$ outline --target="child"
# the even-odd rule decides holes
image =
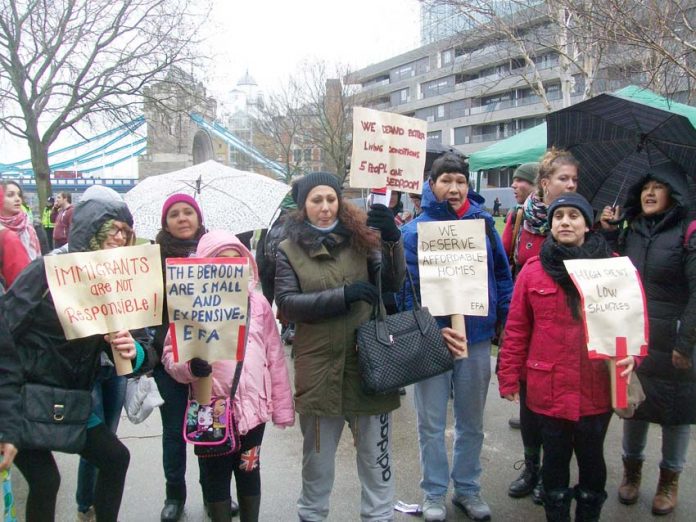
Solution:
[[[290,383],[282,345],[273,313],[268,302],[256,287],[258,283],[258,270],[255,260],[249,251],[233,234],[221,231],[213,231],[204,235],[199,242],[196,257],[247,257],[252,273],[249,289],[249,331],[242,372],[233,406],[240,436],[241,451],[227,456],[200,459],[203,496],[213,522],[231,520],[230,503],[230,479],[234,471],[240,511],[240,521],[245,522],[257,522],[259,513],[261,488],[260,479],[260,449],[266,422],[270,420],[277,426],[282,428],[294,425],[294,411]],[[213,383],[213,396],[228,396],[236,367],[236,361],[219,361],[212,363],[196,358],[189,362],[173,363],[171,338],[165,340],[163,364],[172,377],[181,383],[191,383],[212,373]]]

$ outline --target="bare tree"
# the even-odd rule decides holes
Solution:
[[[305,120],[304,131],[305,139],[319,148],[322,153],[323,160],[342,182],[346,179],[349,168],[349,160],[352,147],[352,109],[357,86],[349,85],[342,81],[349,73],[348,68],[339,64],[330,72],[325,61],[304,65],[298,80],[302,87],[300,101]]]
[[[298,141],[302,135],[303,120],[301,111],[298,87],[294,80],[290,79],[288,83],[266,98],[259,108],[257,117],[253,123],[256,133],[265,136],[267,145],[265,152],[270,152],[285,165],[286,181],[289,185],[294,176],[301,173],[302,158],[297,158],[294,152]]]
[[[0,96],[4,101],[0,118],[0,126],[9,133],[27,142],[40,200],[44,202],[50,191],[48,151],[60,134],[80,122],[108,118],[125,121],[140,112],[143,90],[148,82],[162,77],[172,65],[184,63],[190,57],[188,50],[195,39],[194,17],[186,0],[13,0],[2,0],[0,12]]]
[[[603,62],[607,41],[597,36],[597,30],[605,30],[606,26],[599,27],[594,17],[586,17],[584,13],[592,13],[592,0],[510,0],[499,2],[484,0],[420,0],[427,5],[447,5],[455,8],[461,17],[468,21],[468,26],[479,28],[474,31],[462,31],[456,38],[481,39],[493,60],[508,59],[509,65],[499,79],[514,75],[519,76],[540,100],[548,112],[552,110],[552,100],[549,96],[546,69],[554,67],[560,79],[562,105],[567,106],[571,104],[571,95],[576,92],[575,77],[582,78],[582,98],[590,97],[593,93],[594,81]],[[475,41],[465,42],[459,48],[460,55],[469,55],[472,60],[480,58]],[[492,37],[498,37],[495,44],[491,44]]]
[[[312,163],[321,163],[321,168],[333,171],[340,180],[344,181],[348,171],[352,142],[352,109],[354,100],[355,86],[345,84],[342,80],[348,73],[347,67],[338,65],[330,73],[328,65],[324,62],[307,62],[288,81],[285,87],[269,97],[270,101],[263,109],[256,128],[274,143],[276,150],[285,161],[288,171],[289,179],[307,168],[306,158],[294,156],[298,149],[302,152],[312,149],[318,149],[321,153],[321,161]]]
[[[597,33],[607,44],[620,49],[632,61],[630,73],[644,85],[666,94],[677,91],[695,92],[696,88],[691,87],[696,81],[696,2],[691,0],[596,0],[575,7],[583,17],[600,29]],[[578,4],[572,0],[557,0],[567,5]]]

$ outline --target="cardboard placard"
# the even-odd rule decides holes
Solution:
[[[485,222],[481,219],[469,220],[426,222],[418,222],[418,255],[422,304],[435,316],[444,316],[458,314],[477,316],[488,316],[488,254],[486,244]]]
[[[620,375],[626,368],[615,366],[617,362],[629,356],[647,356],[649,331],[646,300],[639,273],[628,257],[614,257],[604,259],[587,259],[565,260],[565,265],[580,295],[587,341],[588,354],[590,358],[610,360],[610,373],[612,389],[612,405],[616,408],[624,408],[628,407],[627,398],[628,379]]]
[[[241,258],[171,258],[166,260],[166,292],[174,361],[187,361],[195,357],[199,357],[209,362],[220,360],[243,360],[247,319],[250,271],[248,259]]]
[[[604,259],[580,259],[564,261],[566,268],[580,294],[587,337],[588,354],[592,358],[607,358],[646,355],[648,342],[648,323],[646,302],[639,274],[628,257],[613,257]]]
[[[426,156],[427,123],[423,120],[360,107],[353,107],[353,143],[351,159],[350,186],[357,188],[382,188],[418,194],[422,194],[423,174]]]
[[[162,319],[162,308],[163,286],[159,245],[138,245],[105,250],[48,256],[44,257],[46,276],[56,311],[64,331],[65,337],[69,340],[124,330],[131,330],[160,324]]]

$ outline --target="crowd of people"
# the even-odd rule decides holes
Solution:
[[[454,362],[452,369],[413,385],[420,459],[423,519],[430,522],[447,520],[446,496],[473,521],[486,521],[493,516],[481,489],[485,407],[491,376],[492,339],[499,346],[496,370],[501,398],[518,403],[524,467],[507,492],[514,499],[532,494],[549,521],[569,521],[574,500],[576,521],[598,521],[608,495],[604,442],[613,413],[607,365],[588,356],[581,298],[563,261],[627,256],[638,269],[645,293],[650,333],[647,356],[628,356],[616,362],[623,376],[639,380],[647,398],[623,424],[623,480],[617,491],[618,501],[630,505],[638,500],[649,425],[658,424],[662,432],[662,455],[652,513],[670,514],[677,505],[679,475],[685,467],[691,424],[696,423],[696,234],[688,216],[687,185],[669,169],[654,168],[630,188],[624,205],[596,211],[577,190],[582,181],[582,165],[568,151],[551,149],[536,163],[523,164],[514,171],[512,187],[517,205],[508,210],[501,238],[481,196],[470,188],[467,159],[453,151],[440,155],[426,173],[422,194],[409,194],[414,212],[403,211],[402,193],[394,192],[387,205],[372,204],[367,211],[348,201],[336,176],[322,172],[309,173],[292,184],[293,205],[267,234],[255,257],[234,234],[206,230],[204,214],[193,197],[175,193],[162,203],[161,228],[156,237],[163,268],[168,258],[245,257],[250,265],[248,330],[243,362],[176,359],[165,304],[161,323],[152,328],[68,340],[62,329],[47,280],[43,256],[118,248],[134,244],[133,216],[119,195],[104,188],[87,191],[75,206],[66,192],[46,202],[36,223],[24,202],[20,185],[3,182],[0,193],[0,269],[4,294],[0,301],[0,470],[14,464],[29,484],[26,521],[54,521],[60,476],[51,448],[31,447],[24,396],[37,386],[92,395],[86,437],[76,452],[81,456],[76,493],[77,520],[117,521],[131,455],[116,433],[124,402],[126,377],[115,374],[115,357],[133,361],[133,375],[152,374],[161,397],[163,501],[161,522],[179,521],[192,486],[186,484],[187,444],[181,432],[189,399],[203,379],[212,378],[214,396],[233,396],[232,407],[240,438],[238,450],[221,456],[198,456],[198,469],[203,500],[212,521],[258,521],[262,496],[260,453],[267,422],[284,429],[298,422],[303,442],[295,517],[310,522],[328,518],[338,445],[346,425],[351,431],[361,492],[358,511],[348,517],[368,521],[393,521],[396,465],[392,451],[393,411],[400,407],[400,392],[370,395],[362,389],[355,331],[370,319],[382,293],[389,314],[412,309],[422,290],[418,259],[419,223],[477,219],[485,225],[488,315],[465,317],[465,334],[446,317],[435,317]],[[292,326],[293,387],[277,322]],[[454,420],[453,448],[448,452],[446,430],[450,410]],[[571,456],[576,455],[578,484],[571,484]],[[502,205],[497,199],[493,214],[500,214]],[[230,491],[234,476],[236,501]]]

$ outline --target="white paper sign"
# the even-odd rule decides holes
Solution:
[[[639,274],[628,257],[614,257],[603,259],[580,259],[563,261],[581,297],[587,336],[588,355],[593,358],[623,358],[629,355],[647,355],[648,326],[646,302]]]
[[[357,188],[379,188],[386,187],[393,190],[422,194],[423,173],[426,157],[427,121],[392,113],[377,111],[360,107],[353,107],[353,144],[351,160],[350,186]]]
[[[422,304],[435,316],[444,316],[458,314],[477,316],[488,316],[488,272],[485,223],[483,219],[469,220],[426,222],[418,223],[418,255]]]
[[[166,260],[166,291],[174,362],[187,361],[195,357],[199,357],[209,362],[220,360],[243,360],[248,308],[248,289],[250,274],[248,258],[233,258],[172,258]]]
[[[122,330],[132,330],[162,323],[163,282],[159,246],[147,244],[88,252],[46,256],[44,260],[47,279],[56,311],[64,331],[66,339],[70,340],[98,334],[105,334]]]

